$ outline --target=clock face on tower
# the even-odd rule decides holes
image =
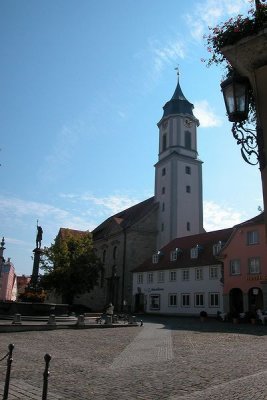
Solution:
[[[190,128],[192,126],[193,122],[193,121],[187,118],[184,120],[184,126]]]

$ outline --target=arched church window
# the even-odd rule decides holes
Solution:
[[[117,246],[114,246],[113,251],[113,259],[115,260],[117,257]]]
[[[102,256],[102,260],[103,264],[105,264],[106,256],[106,250],[104,250]]]
[[[192,147],[192,141],[191,132],[187,131],[185,131],[185,148],[187,149],[191,149]]]
[[[103,266],[101,269],[100,283],[100,287],[103,288],[105,279],[105,269]]]

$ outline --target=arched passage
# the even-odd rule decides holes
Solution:
[[[243,300],[243,293],[241,289],[239,288],[234,288],[230,290],[229,294],[229,298],[230,312],[244,313]]]
[[[263,294],[261,289],[257,287],[252,287],[254,288],[250,288],[248,292],[248,304],[250,312],[252,310],[263,309]]]

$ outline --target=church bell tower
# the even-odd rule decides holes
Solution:
[[[159,150],[158,161],[155,166],[155,200],[159,203],[157,247],[159,249],[175,238],[196,234],[203,232],[203,207],[202,184],[202,161],[198,160],[197,143],[197,129],[199,122],[193,114],[193,110],[194,106],[185,98],[180,86],[178,73],[178,80],[176,88],[172,97],[163,107],[164,112],[162,117],[158,124],[159,132]]]

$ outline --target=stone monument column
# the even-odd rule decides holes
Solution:
[[[33,251],[34,255],[33,267],[32,272],[30,284],[32,287],[36,287],[38,283],[39,270],[40,258],[42,253],[41,244],[43,231],[41,227],[42,226],[38,226],[38,220],[37,223],[37,228],[36,243],[36,247]]]

